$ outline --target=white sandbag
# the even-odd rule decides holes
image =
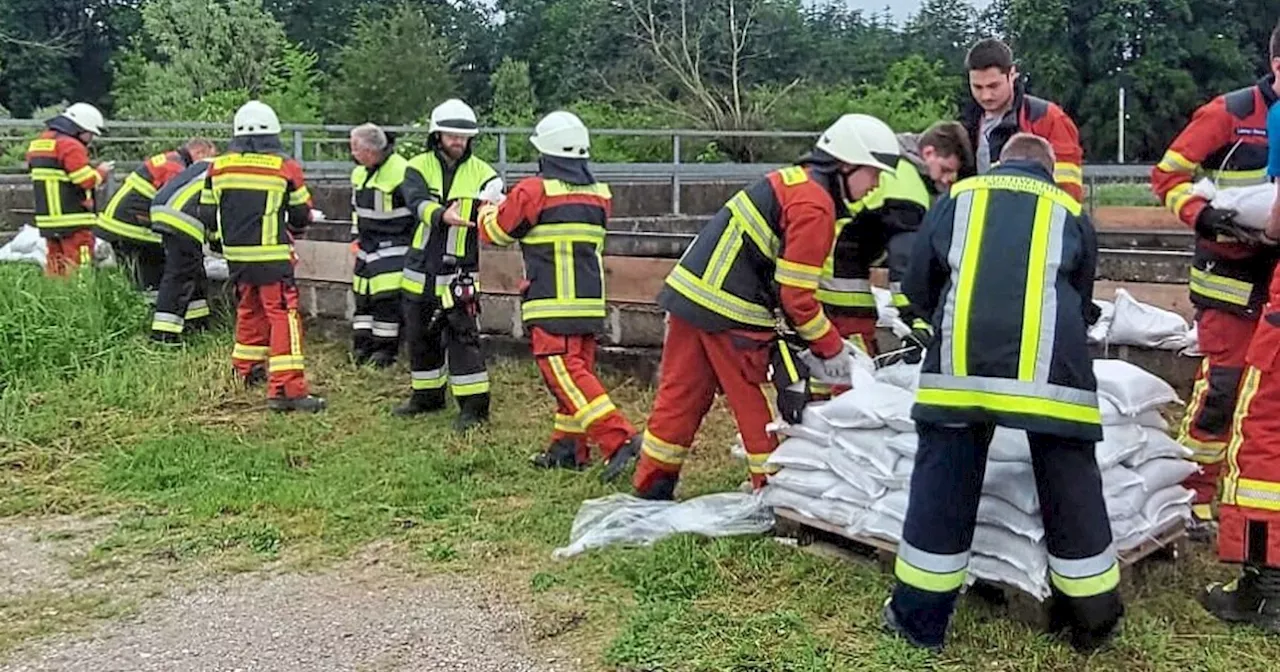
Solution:
[[[821,498],[823,494],[841,482],[841,478],[831,471],[798,469],[783,469],[768,477],[768,484],[775,488],[780,488],[814,498]]]
[[[1147,440],[1143,448],[1125,461],[1125,465],[1133,467],[1154,459],[1168,458],[1179,459],[1188,459],[1195,453],[1189,448],[1185,447],[1163,432],[1153,431],[1147,432]]]
[[[872,291],[876,304],[878,318],[876,327],[890,329],[894,326],[894,321],[900,321],[900,311],[892,302],[892,293],[887,289],[872,285]]]
[[[228,262],[223,258],[211,256],[205,256],[203,261],[205,269],[206,275],[210,280],[216,280],[221,281],[229,279],[230,276]]]
[[[1174,389],[1165,381],[1145,370],[1123,360],[1109,359],[1095,359],[1092,364],[1097,379],[1099,396],[1110,400],[1122,415],[1133,417],[1166,404],[1180,401]]]
[[[1140,413],[1135,416],[1129,416],[1122,414],[1115,404],[1106,398],[1099,396],[1099,408],[1101,413],[1103,426],[1137,424],[1145,428],[1155,428],[1166,432],[1169,428],[1168,421],[1160,414],[1159,410],[1153,409]]]
[[[23,225],[14,238],[0,248],[0,262],[32,263],[42,265],[44,264],[46,253],[45,241],[41,237],[37,228],[29,225]]]
[[[1124,550],[1140,544],[1143,537],[1148,534],[1151,528],[1151,523],[1141,514],[1127,518],[1110,520],[1113,541],[1126,540],[1132,543],[1135,538],[1139,540],[1131,546],[1116,546]]]
[[[896,543],[900,541],[902,536],[904,521],[891,516],[872,511],[859,521],[847,529],[852,534],[865,534]]]
[[[970,559],[967,581],[970,585],[977,580],[1001,584],[1014,587],[1042,601],[1050,597],[1051,589],[1046,574],[1030,576],[1001,559],[975,553]]]
[[[1145,483],[1141,476],[1134,471],[1125,467],[1118,465],[1101,471],[1101,477],[1104,496],[1115,494],[1121,494],[1128,490],[1136,487],[1145,490]]]
[[[836,431],[836,427],[829,422],[825,414],[821,412],[824,407],[832,401],[824,401],[826,402],[809,403],[803,410],[800,424],[809,429],[822,435],[831,436]]]
[[[1044,537],[1045,533],[1041,517],[1037,515],[1031,515],[1021,511],[1001,498],[989,496],[985,496],[980,499],[977,517],[977,523],[1001,527],[1034,543],[1040,542]]]
[[[842,482],[865,493],[872,499],[882,496],[888,489],[885,483],[880,479],[887,478],[865,462],[854,459],[848,452],[834,448],[828,455],[828,463],[831,470]]]
[[[1039,515],[1040,507],[1031,462],[988,462],[982,491],[984,495],[1000,498],[1020,511],[1032,515]]]
[[[996,462],[1021,462],[1030,463],[1031,459],[1029,444],[1026,432],[1022,430],[1011,429],[1006,427],[997,427],[993,434],[993,438],[988,450],[988,460]]]
[[[874,495],[845,481],[841,481],[822,495],[822,499],[833,500],[854,505],[868,510],[878,498],[886,492],[883,487],[879,487],[879,491]]]
[[[837,432],[834,438],[834,449],[841,450],[856,462],[868,465],[881,475],[890,476],[899,457],[897,453],[888,447],[887,442],[897,434],[892,430],[884,428],[873,430],[844,430]]]
[[[998,558],[1030,576],[1043,576],[1048,568],[1047,551],[1043,545],[1032,542],[1001,527],[980,524],[976,526],[972,546],[973,553]]]
[[[1156,493],[1172,486],[1179,485],[1193,474],[1198,473],[1201,469],[1199,465],[1188,460],[1172,458],[1156,458],[1135,467],[1134,471],[1143,479],[1145,490],[1149,493]]]
[[[553,552],[555,558],[571,557],[588,550],[618,543],[648,545],[675,533],[692,533],[708,536],[723,536],[745,534],[762,534],[774,527],[774,515],[761,496],[741,493],[722,493],[702,496],[682,502],[644,500],[631,495],[619,493],[584,502],[575,517],[570,535],[570,544]]]
[[[1110,520],[1121,520],[1142,514],[1148,495],[1139,478],[1138,484],[1121,487],[1115,484],[1108,488],[1107,479],[1107,472],[1103,472],[1104,486],[1104,498]]]
[[[1186,335],[1190,327],[1185,319],[1176,313],[1138,301],[1127,291],[1122,288],[1115,291],[1115,310],[1107,341],[1112,344],[1121,345],[1131,345],[1151,348],[1179,350],[1186,346]]]
[[[1276,193],[1275,185],[1268,183],[1248,186],[1220,188],[1207,177],[1196,183],[1192,193],[1207,199],[1214,208],[1235,211],[1234,221],[1245,227],[1257,230],[1265,229],[1269,220]]]
[[[904,521],[910,499],[909,490],[900,490],[888,494],[876,501],[871,508],[871,512],[893,518],[899,521]]]
[[[801,438],[820,446],[829,446],[833,440],[831,432],[802,424],[794,425],[778,422],[768,424],[767,430],[783,437]],[[810,414],[809,418],[816,417]]]
[[[912,392],[917,391],[921,368],[920,364],[908,364],[904,362],[900,362],[878,369],[875,373],[875,379],[879,382]]]
[[[766,466],[786,468],[817,470],[824,470],[829,469],[826,456],[830,449],[803,438],[793,437],[782,441],[766,462]]]
[[[912,458],[914,458],[918,449],[918,436],[915,432],[897,434],[888,440],[886,445],[892,450],[900,455]]]
[[[1115,312],[1115,306],[1112,302],[1095,299],[1094,303],[1101,311],[1098,321],[1088,329],[1088,339],[1089,343],[1093,344],[1106,342],[1108,337]]]
[[[1171,509],[1185,510],[1186,514],[1190,515],[1190,505],[1194,498],[1195,492],[1178,485],[1174,485],[1155,492],[1149,496],[1142,509],[1142,515],[1149,521],[1155,524]]]
[[[1121,464],[1125,461],[1141,451],[1146,446],[1148,433],[1142,426],[1135,424],[1109,425],[1103,427],[1104,438],[1102,442],[1096,444],[1095,449],[1096,460],[1100,469],[1106,470]]]
[[[808,497],[802,494],[776,487],[772,479],[762,491],[763,500],[767,506],[774,508],[787,508],[807,516],[844,528],[852,527],[868,514],[865,508],[839,501]]]
[[[1186,346],[1178,353],[1181,356],[1196,358],[1203,357],[1204,354],[1200,347],[1197,325],[1193,323],[1191,328],[1188,332],[1186,338]]]
[[[1138,425],[1146,429],[1154,429],[1163,432],[1168,432],[1170,428],[1170,424],[1159,411],[1153,409],[1140,414],[1133,419]]]
[[[855,388],[835,397],[828,402],[814,408],[815,413],[836,429],[872,429],[886,426],[892,420],[899,428],[905,425],[908,429],[914,426],[910,419],[911,408],[914,402],[914,396],[906,390],[886,384],[873,381],[870,386]]]

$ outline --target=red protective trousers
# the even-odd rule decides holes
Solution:
[[[59,237],[46,238],[46,258],[45,275],[51,277],[68,277],[79,265],[91,265],[93,261],[94,237],[92,229],[79,229],[64,233]]]
[[[558,402],[551,443],[567,440],[575,442],[577,462],[584,465],[590,461],[589,440],[599,445],[606,460],[638,432],[617,409],[595,373],[596,339],[592,334],[556,335],[536,326],[531,329],[531,349],[545,383]]]
[[[664,476],[678,476],[688,455],[696,433],[719,392],[723,392],[735,417],[747,454],[752,483],[758,489],[765,484],[769,470],[765,463],[776,447],[777,439],[765,429],[776,413],[768,388],[769,345],[774,337],[772,333],[727,331],[712,333],[700,330],[688,322],[669,314],[661,361],[659,386],[644,436],[642,450],[633,483],[637,492],[645,494]]]
[[[233,362],[238,375],[248,378],[254,368],[266,363],[268,374],[268,396],[272,398],[299,398],[308,396],[309,390],[306,379],[302,345],[303,335],[301,319],[298,309],[298,290],[291,280],[283,280],[263,285],[237,283],[238,302]]]
[[[1245,370],[1246,356],[1257,322],[1221,310],[1202,309],[1196,320],[1200,346],[1205,358],[1196,376],[1193,390],[1179,434],[1178,442],[1194,451],[1192,459],[1201,465],[1202,472],[1191,476],[1183,485],[1195,491],[1196,516],[1202,519],[1210,518],[1209,508],[1216,496],[1225,452],[1232,439],[1233,414],[1236,410],[1240,384]]]

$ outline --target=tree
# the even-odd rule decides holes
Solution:
[[[351,41],[343,47],[338,57],[338,69],[328,92],[327,114],[331,121],[346,123],[372,122],[387,124],[401,124],[424,118],[435,104],[458,92],[458,84],[451,67],[457,52],[439,33],[423,11],[407,3],[382,16],[367,13],[357,19]]]
[[[524,127],[533,125],[537,109],[536,99],[530,75],[528,62],[511,60],[509,57],[504,59],[492,76],[491,83],[493,98],[486,125],[510,127]]]
[[[972,44],[977,41],[979,32],[979,15],[968,0],[926,0],[919,10],[907,22],[904,33],[905,37],[914,50],[930,61],[940,61],[958,71],[962,66],[965,54]]]

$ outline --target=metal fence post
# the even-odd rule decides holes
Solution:
[[[673,155],[672,190],[672,213],[676,215],[681,214],[681,186],[680,175],[681,153],[681,139],[679,134],[673,134]]]
[[[504,185],[509,188],[508,171],[507,146],[507,136],[505,132],[498,133],[498,153],[499,173]]]
[[[301,161],[303,160],[304,149],[303,140],[303,132],[299,129],[295,129],[293,132],[293,156],[296,160]]]

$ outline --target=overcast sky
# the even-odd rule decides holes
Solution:
[[[846,0],[852,7],[867,10],[871,12],[878,12],[888,6],[892,14],[900,21],[905,20],[908,16],[916,11],[922,3],[922,0]],[[991,0],[970,0],[971,4],[978,8],[984,8]]]

